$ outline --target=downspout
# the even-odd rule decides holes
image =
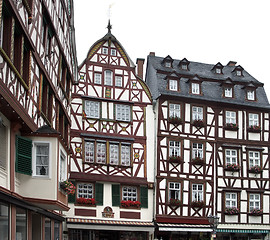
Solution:
[[[157,116],[156,107],[157,101],[155,100],[153,100],[153,104],[154,122],[154,153],[155,151],[154,158],[154,179],[153,196],[153,221],[155,221],[156,203],[156,177],[157,159],[157,126]]]

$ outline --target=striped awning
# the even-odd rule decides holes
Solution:
[[[258,229],[260,230],[256,229],[258,230],[254,229],[217,229],[217,232],[234,233],[265,233],[265,234],[269,233],[269,230],[264,230]]]
[[[161,223],[157,223],[157,224],[159,231],[170,231],[183,232],[181,231],[188,232],[212,232],[212,229],[210,225],[190,224],[175,224]]]

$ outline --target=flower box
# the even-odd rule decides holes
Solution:
[[[179,156],[169,156],[169,162],[174,163],[183,163],[183,158]]]
[[[226,207],[225,210],[224,214],[225,213],[227,215],[235,215],[239,214],[239,209],[236,207]]]
[[[249,168],[249,173],[251,173],[258,174],[262,172],[263,170],[261,166],[253,166]]]
[[[139,208],[141,205],[142,204],[138,201],[134,201],[128,200],[126,201],[122,200],[121,203],[121,207],[126,208],[131,208],[129,207],[133,208],[131,207],[135,208]]]
[[[261,127],[256,125],[251,125],[246,129],[250,132],[256,133],[260,133],[261,131]]]
[[[238,129],[238,125],[235,123],[226,123],[224,127],[225,130],[237,131]]]
[[[192,123],[193,126],[199,128],[204,127],[204,122],[201,120],[194,120]]]
[[[195,157],[197,158],[193,158],[191,161],[192,164],[195,165],[204,165],[205,164],[205,160],[199,157]]]
[[[192,207],[195,208],[202,208],[204,205],[204,201],[192,201],[191,204]]]
[[[249,214],[249,215],[256,216],[261,216],[263,213],[263,209],[253,209]]]
[[[182,124],[182,119],[179,117],[169,117],[169,123],[176,125],[178,125]]]
[[[84,198],[80,197],[82,198],[77,198],[77,203],[79,204],[86,205],[95,206],[96,204],[96,202],[94,198]]]
[[[171,198],[169,202],[169,205],[172,206],[181,206],[182,205],[182,201],[178,199],[173,199]]]
[[[64,182],[60,182],[60,188],[65,191],[68,195],[74,195],[75,193],[76,188],[72,182],[66,181],[62,181]]]
[[[225,169],[227,171],[237,172],[242,168],[237,164],[226,164]]]

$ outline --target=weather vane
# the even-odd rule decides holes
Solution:
[[[108,11],[108,26],[107,26],[109,34],[111,32],[112,26],[110,23],[110,21],[112,13],[111,9],[114,4],[115,3],[111,3],[109,6]]]

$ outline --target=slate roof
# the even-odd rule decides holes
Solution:
[[[163,63],[164,58],[155,56],[149,55],[147,60],[146,81],[151,91],[153,99],[157,99],[162,95],[172,96],[177,96],[192,99],[211,101],[255,107],[265,108],[270,110],[270,106],[262,83],[260,82],[243,69],[243,76],[236,76],[234,69],[239,67],[237,66],[231,66],[225,65],[222,70],[222,74],[217,74],[212,68],[217,64],[208,64],[190,61],[188,67],[189,71],[183,70],[179,67],[179,62],[182,60],[173,60],[171,68],[165,67]],[[202,95],[195,95],[190,93],[190,84],[189,82],[196,74],[202,81],[201,85]],[[178,92],[168,90],[167,85],[168,81],[166,77],[172,75],[179,75],[180,91]],[[233,85],[234,91],[234,98],[223,98],[223,89],[222,85],[231,81]],[[256,101],[246,101],[246,88],[251,86],[255,87],[256,91]]]

